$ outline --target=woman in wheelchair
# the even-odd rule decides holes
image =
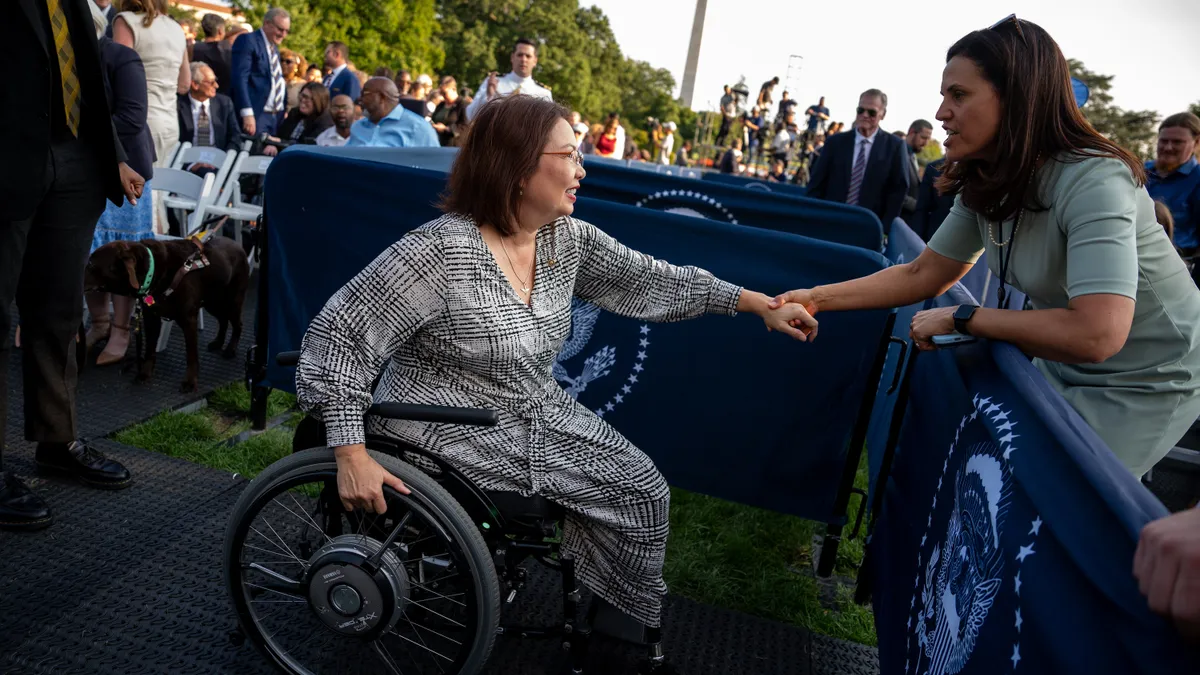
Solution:
[[[552,363],[570,331],[572,296],[612,312],[649,321],[676,321],[713,313],[731,316],[744,311],[760,316],[768,328],[805,341],[818,325],[800,304],[768,309],[768,297],[722,281],[703,269],[673,265],[625,247],[594,226],[571,217],[584,170],[566,109],[547,100],[518,95],[488,103],[476,118],[452,169],[441,207],[445,215],[406,234],[334,295],[312,322],[304,338],[295,381],[301,405],[324,421],[327,444],[335,449],[339,496],[345,508],[385,511],[383,484],[403,493],[408,489],[365,451],[367,432],[396,438],[437,455],[483,489],[542,496],[566,509],[561,548],[575,558],[577,576],[597,595],[649,628],[647,635],[657,635],[665,586],[662,575],[668,528],[669,487],[650,459],[598,416],[568,395],[552,376]],[[363,417],[373,399],[372,385],[382,367],[383,373],[373,395],[384,401],[496,409],[500,423],[488,428]]]

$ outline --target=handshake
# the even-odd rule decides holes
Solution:
[[[761,317],[768,330],[782,332],[798,340],[811,342],[817,337],[818,322],[813,317],[817,312],[817,306],[808,290],[796,290],[772,298],[758,292],[744,291],[738,303],[738,311],[748,311]]]

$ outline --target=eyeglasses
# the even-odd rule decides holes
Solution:
[[[866,113],[869,117],[873,118],[878,117],[879,111],[873,108],[866,108],[859,106],[861,107],[857,107],[856,112],[859,115]]]
[[[989,27],[988,30],[998,30],[1011,23],[1021,40],[1025,43],[1025,38],[1019,20],[1014,13],[1007,16]]]
[[[577,167],[583,168],[584,162],[584,155],[576,149],[572,151],[552,152],[544,152],[541,154],[549,155],[553,155],[565,157],[569,157]]]

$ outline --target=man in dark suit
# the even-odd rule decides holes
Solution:
[[[878,89],[870,89],[860,96],[854,129],[828,137],[809,179],[808,194],[816,198],[862,206],[874,212],[880,219],[885,234],[890,231],[891,222],[899,215],[909,184],[907,149],[903,140],[880,130],[879,125],[886,115],[887,96]]]
[[[330,100],[339,95],[348,95],[352,101],[357,101],[361,93],[361,84],[355,75],[348,67],[348,46],[344,43],[336,41],[330,43],[326,48],[324,54],[324,64],[328,73],[323,80],[324,86],[329,90]]]
[[[206,63],[192,63],[191,68],[191,91],[187,94],[178,96],[177,110],[180,142],[189,142],[194,146],[209,146],[228,151],[235,151],[240,148],[242,139],[239,133],[239,126],[233,103],[229,97],[216,93],[216,78],[211,68]]]
[[[208,64],[215,75],[217,83],[217,91],[227,96],[232,89],[231,75],[230,52],[222,47],[225,36],[225,21],[221,16],[209,13],[202,18],[201,24],[205,37],[204,41],[195,43],[193,47],[191,59],[192,64],[199,62]]]
[[[919,185],[917,203],[914,212],[904,219],[912,230],[926,242],[929,241],[948,215],[955,199],[954,195],[940,195],[935,187],[935,182],[944,169],[945,159],[943,158],[927,164],[923,178]]]
[[[232,53],[231,72],[233,98],[244,132],[248,135],[254,135],[260,131],[274,136],[286,113],[286,84],[282,74],[279,52],[280,45],[290,31],[290,15],[283,8],[273,7],[266,12],[261,30],[241,35],[234,42]]]
[[[908,152],[908,161],[909,189],[902,206],[901,217],[907,222],[916,209],[920,179],[920,169],[917,157],[927,145],[932,135],[932,124],[925,119],[916,119],[910,126],[904,138]]]
[[[107,199],[118,205],[140,198],[144,180],[125,163],[126,156],[114,128],[106,96],[94,24],[86,0],[16,0],[15,26],[0,44],[0,60],[16,65],[0,93],[0,144],[7,160],[0,162],[0,446],[4,443],[7,414],[9,343],[15,317],[11,310],[15,299],[21,320],[25,438],[37,443],[35,460],[40,468],[64,472],[96,487],[124,488],[133,481],[127,469],[77,440],[75,400],[76,378],[75,340],[82,318],[83,278],[95,226]],[[0,471],[0,529],[39,529],[53,522],[49,507],[12,474]]]

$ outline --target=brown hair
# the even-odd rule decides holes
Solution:
[[[136,14],[145,13],[142,21],[143,27],[150,27],[155,19],[160,15],[164,16],[168,16],[167,4],[167,0],[120,0],[119,7],[121,12],[131,12]]]
[[[1190,112],[1183,112],[1168,116],[1160,125],[1158,131],[1168,128],[1183,128],[1189,130],[1194,138],[1200,138],[1200,117]]]
[[[326,112],[330,106],[330,92],[321,82],[308,82],[301,87],[300,92],[308,91],[313,103],[313,112],[305,119],[316,119]]]
[[[1169,208],[1162,202],[1157,200],[1154,202],[1156,221],[1162,225],[1166,231],[1168,237],[1173,243],[1174,227],[1174,223],[1173,216]]]
[[[1046,159],[1065,152],[1076,162],[1091,156],[1111,157],[1125,162],[1138,186],[1144,185],[1146,178],[1142,163],[1129,152],[1102,136],[1084,118],[1074,97],[1067,61],[1056,43],[1039,25],[1015,18],[989,29],[972,32],[955,43],[947,52],[947,62],[960,55],[975,63],[994,88],[1002,106],[1000,125],[990,158],[951,163],[936,183],[941,194],[961,193],[965,205],[992,221],[1002,222],[1011,218],[1022,208],[1043,210],[1030,179],[1039,157]]]
[[[437,205],[443,212],[460,214],[473,218],[477,224],[490,224],[507,236],[518,230],[519,196],[523,183],[537,171],[548,136],[559,119],[569,122],[570,114],[567,108],[554,102],[527,95],[512,95],[487,102],[472,120],[468,133],[449,174],[446,191]]]

